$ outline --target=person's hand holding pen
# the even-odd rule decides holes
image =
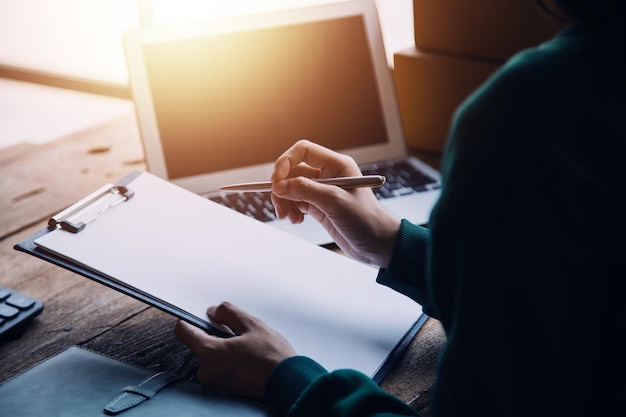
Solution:
[[[272,183],[272,199],[278,218],[287,218],[294,223],[302,223],[305,212],[322,224],[341,249],[356,259],[386,268],[400,225],[400,221],[379,204],[371,189],[367,188],[344,189],[340,187],[318,183],[310,178],[320,178],[354,176],[362,175],[355,161],[347,155],[338,153],[306,140],[300,140],[277,159],[271,179]]]

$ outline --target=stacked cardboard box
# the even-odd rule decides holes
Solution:
[[[537,45],[551,38],[564,27],[563,23],[548,15],[532,0],[413,0],[415,47],[394,54],[394,73],[403,122],[408,145],[422,149],[439,151],[443,149],[453,115],[458,105],[480,85],[509,58],[520,50]]]

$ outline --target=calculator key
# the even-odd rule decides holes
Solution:
[[[2,287],[0,287],[0,301],[2,301],[7,298],[11,295],[11,291],[6,288]]]
[[[10,319],[15,317],[19,314],[19,310],[18,309],[5,304],[1,304],[0,307],[0,317],[7,319]]]
[[[21,294],[13,294],[6,300],[6,304],[12,306],[21,310],[24,310],[29,308],[35,304],[35,300],[31,298]]]
[[[38,300],[21,293],[2,286],[0,286],[0,343],[13,338],[18,337],[25,328],[27,323],[43,311],[43,304]]]

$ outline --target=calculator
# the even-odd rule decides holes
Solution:
[[[43,305],[41,301],[6,287],[0,286],[0,338],[12,334],[20,329],[25,324],[39,314],[43,309]]]

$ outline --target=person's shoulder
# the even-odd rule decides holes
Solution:
[[[505,89],[507,94],[511,94],[511,90],[516,91],[523,95],[544,94],[546,90],[562,84],[568,76],[579,69],[578,63],[584,60],[591,47],[587,41],[573,36],[560,35],[538,46],[521,51],[508,60],[494,75],[490,81],[489,85],[495,93],[500,89]]]
[[[616,64],[625,58],[616,50],[606,35],[582,27],[574,26],[564,30],[552,39],[538,46],[521,51],[504,64],[491,80],[495,92],[499,88],[504,88],[508,91],[515,90],[520,94],[530,96],[539,95],[545,99],[551,91],[570,91],[575,90],[579,94],[587,88],[597,89],[597,85],[604,83],[614,83],[623,78],[623,73],[615,73]]]
[[[453,121],[449,148],[454,147],[466,155],[482,149],[482,158],[488,158],[492,153],[494,158],[499,158],[502,152],[516,153],[519,149],[517,145],[539,137],[538,131],[544,128],[546,123],[554,121],[552,114],[554,108],[560,108],[564,96],[575,93],[571,90],[571,80],[579,78],[571,73],[578,71],[574,62],[581,59],[582,52],[579,39],[573,39],[568,36],[559,35],[553,39],[533,48],[520,51],[499,68],[492,76],[462,103],[457,110]]]
[[[534,114],[540,109],[560,104],[568,96],[574,92],[578,94],[602,77],[598,75],[600,71],[597,58],[602,56],[598,43],[583,33],[567,30],[541,45],[518,52],[503,65],[458,108],[458,116],[470,116],[475,123],[476,118],[483,116],[493,121],[495,116],[499,115],[503,118],[518,118],[525,113]]]

